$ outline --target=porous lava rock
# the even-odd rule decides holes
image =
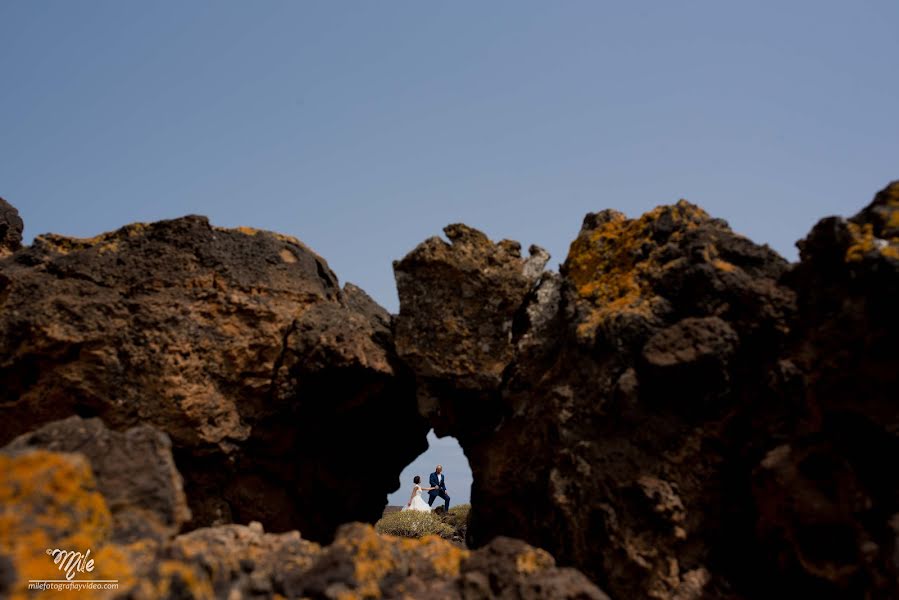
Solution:
[[[0,450],[8,454],[15,454],[34,449],[65,453],[80,453],[89,461],[98,490],[104,497],[113,517],[112,538],[119,541],[128,541],[145,538],[164,540],[176,534],[191,517],[180,474],[175,466],[168,436],[148,425],[141,425],[122,432],[110,431],[99,418],[84,419],[76,415],[66,419],[49,423],[36,430],[19,436]]]
[[[396,347],[421,381],[419,401],[439,432],[458,437],[474,473],[468,542],[476,548],[501,535],[514,535],[551,552],[561,564],[577,566],[614,597],[685,598],[786,597],[811,590],[818,597],[896,597],[896,476],[873,465],[896,460],[897,288],[896,269],[897,185],[891,185],[855,218],[823,220],[802,244],[802,263],[792,266],[766,246],[755,244],[685,200],[632,219],[612,209],[588,215],[559,273],[525,272],[520,257],[496,258],[511,242],[491,245],[482,234],[468,232],[460,250],[430,239],[395,266],[401,305],[396,330]],[[483,322],[484,301],[500,289],[502,311],[488,310],[493,320]],[[468,363],[472,346],[488,356]],[[424,335],[441,325],[453,335]],[[479,347],[480,331],[496,332]],[[446,368],[449,359],[465,369]],[[460,370],[469,385],[458,385]]]
[[[44,234],[26,249],[7,243],[0,274],[0,443],[13,442],[0,455],[0,589],[14,596],[27,576],[46,567],[45,544],[90,542],[131,598],[248,596],[275,597],[597,598],[679,599],[801,598],[899,598],[899,471],[891,467],[899,461],[899,183],[892,183],[854,218],[823,218],[800,244],[800,262],[792,264],[684,200],[631,219],[613,209],[588,214],[558,273],[543,270],[549,255],[536,246],[525,259],[516,241],[494,242],[474,228],[453,224],[394,264],[401,312],[393,318],[352,284],[341,288],[323,260],[293,238],[255,230],[214,228],[201,216],[131,226],[86,240]],[[402,467],[424,450],[427,427],[459,439],[474,474],[467,550],[441,539],[404,540],[381,535],[354,520],[376,521]],[[193,515],[152,497],[142,479],[123,477],[113,466],[144,464],[129,448],[146,447],[147,477],[173,482],[164,439],[170,439]],[[139,507],[164,526],[123,527]],[[84,447],[63,441],[70,430]]]
[[[426,448],[426,423],[417,413],[411,377],[404,376],[393,347],[390,315],[354,286],[341,287],[325,261],[293,237],[248,228],[226,229],[211,226],[205,217],[191,216],[147,224],[137,223],[88,239],[39,234],[32,244],[0,260],[0,436],[0,444],[47,422],[75,415],[100,418],[117,432],[148,423],[169,435],[194,518],[189,527],[215,523],[260,521],[273,531],[299,528],[308,539],[327,540],[339,524],[349,520],[375,521],[382,513],[386,494],[396,488],[399,470]],[[377,447],[377,459],[360,468],[349,448]]]
[[[155,432],[148,426],[117,435],[99,429],[96,419],[84,423],[69,419],[28,435],[32,442],[54,445],[50,440],[61,431],[79,427],[99,432],[101,441],[82,452],[60,453],[17,443],[0,451],[0,591],[4,598],[29,599],[28,581],[78,579],[82,585],[97,579],[116,582],[115,586],[78,591],[97,598],[127,598],[137,600],[237,598],[314,598],[340,600],[355,598],[406,598],[422,594],[445,600],[486,600],[492,598],[552,598],[576,600],[606,600],[606,596],[582,574],[571,568],[557,568],[551,555],[517,540],[499,538],[475,553],[435,536],[410,540],[377,534],[369,524],[349,523],[341,526],[332,544],[326,547],[302,538],[298,532],[267,533],[259,522],[204,527],[173,537],[118,536],[114,504],[127,497],[133,505],[145,505],[156,498],[139,477],[118,478],[119,489],[110,486],[116,475],[108,472],[109,459],[96,451],[96,445],[108,445],[113,455],[121,456],[134,437],[146,438]],[[67,569],[67,558],[57,565],[45,549],[55,549],[82,555],[85,570]],[[169,470],[171,458],[164,449],[146,454],[143,466],[149,470]]]

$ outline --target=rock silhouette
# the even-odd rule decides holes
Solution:
[[[801,260],[793,265],[684,200],[631,219],[611,209],[587,215],[558,273],[544,270],[549,255],[535,245],[524,258],[516,241],[493,242],[474,228],[456,223],[394,263],[401,310],[393,317],[352,284],[341,287],[323,259],[292,238],[268,232],[214,228],[202,216],[133,225],[86,240],[45,235],[20,248],[22,222],[9,204],[0,205],[0,336],[0,434],[5,523],[0,538],[0,579],[13,594],[25,572],[39,562],[22,539],[101,540],[104,560],[129,580],[130,597],[223,597],[227,594],[325,598],[418,595],[452,598],[605,598],[696,598],[899,598],[899,403],[899,181],[852,218],[826,217],[799,243]],[[375,522],[402,468],[424,449],[427,428],[459,439],[474,474],[467,551],[440,540],[409,541],[382,537],[358,521]],[[141,510],[153,516],[154,527],[127,526]],[[146,477],[122,478],[116,463],[143,469]],[[166,493],[151,494],[146,481],[164,481]],[[179,470],[192,519],[177,492]],[[78,483],[51,494],[63,479]]]
[[[22,235],[24,224],[16,209],[2,198],[0,198],[0,258],[8,255],[17,250],[21,247]]]

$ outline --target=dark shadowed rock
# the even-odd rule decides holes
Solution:
[[[16,208],[11,205],[2,198],[0,198],[0,258],[7,256],[21,247],[22,237],[24,226],[23,222]]]
[[[759,534],[758,555],[769,557],[770,567],[783,583],[784,595],[801,594],[824,598],[899,598],[899,567],[896,535],[899,511],[899,471],[890,466],[899,462],[899,276],[899,181],[878,193],[870,205],[850,219],[832,217],[821,220],[799,244],[801,260],[784,280],[796,290],[799,308],[787,361],[801,374],[800,407],[792,421],[765,424],[775,436],[754,469],[753,491],[758,518],[754,525]]]
[[[0,262],[0,400],[6,416],[0,423],[0,443],[46,422],[72,415],[101,417],[110,428],[120,431],[146,422],[169,434],[197,525],[219,522],[260,520],[273,530],[300,529],[309,538],[326,539],[338,524],[352,518],[374,522],[381,515],[386,494],[397,486],[396,473],[425,448],[426,423],[417,415],[411,377],[403,377],[393,349],[389,316],[355,287],[342,291],[325,261],[295,239],[261,230],[213,228],[204,217],[192,216],[149,224],[134,224],[86,240],[47,234]],[[360,471],[343,450],[348,443],[378,449],[378,459]]]
[[[557,567],[549,554],[516,540],[501,538],[473,553],[434,535],[415,540],[378,535],[370,525],[351,523],[340,527],[332,544],[324,547],[304,539],[295,531],[277,534],[267,533],[259,523],[202,528],[171,538],[133,538],[126,543],[112,535],[110,509],[85,456],[28,448],[0,453],[0,560],[3,569],[0,587],[10,598],[25,598],[29,579],[59,579],[63,576],[44,549],[49,546],[83,553],[89,545],[95,568],[78,579],[115,579],[120,583],[117,591],[96,591],[91,597],[153,599],[270,598],[313,598],[326,599],[423,597],[458,600],[478,600],[491,598],[552,599],[603,599],[607,597],[576,570]],[[159,457],[148,456],[148,463]]]
[[[803,241],[798,242],[802,260],[788,277],[789,283],[796,289],[801,313],[797,327],[798,348],[792,357],[808,376],[808,386],[812,401],[829,407],[844,406],[876,411],[887,408],[888,414],[870,414],[878,420],[898,417],[892,410],[899,357],[896,334],[899,330],[899,311],[896,306],[899,295],[899,182],[894,182],[879,193],[871,204],[851,219],[832,217],[820,221]]]
[[[513,320],[538,279],[549,256],[540,248],[532,246],[528,260],[521,257],[519,243],[505,240],[495,244],[481,232],[461,224],[454,224],[443,229],[450,243],[438,237],[429,238],[394,266],[401,305],[396,324],[397,351],[404,362],[412,368],[419,381],[419,403],[421,412],[429,416],[438,433],[450,432],[455,421],[482,422],[485,414],[494,410],[481,393],[499,389],[506,368],[514,357]],[[442,394],[439,388],[451,388],[458,393]],[[436,395],[445,399],[437,405],[432,400]]]
[[[824,218],[800,244],[802,262],[792,267],[768,248],[754,244],[687,202],[658,208],[634,220],[612,210],[588,215],[559,275],[544,273],[537,282],[503,295],[512,325],[501,354],[483,362],[502,374],[499,380],[472,379],[464,390],[454,384],[455,371],[409,361],[419,378],[425,380],[431,421],[460,440],[474,474],[468,543],[477,548],[499,535],[514,535],[552,552],[561,565],[576,565],[615,597],[690,598],[899,598],[899,475],[885,466],[899,462],[899,345],[899,183],[893,183],[855,218]],[[434,282],[450,260],[428,251],[436,242],[428,241],[398,265],[402,323],[452,323],[456,338],[426,337],[424,328],[397,329],[399,347],[427,346],[433,356],[455,356],[478,343],[482,314]],[[497,270],[491,252],[464,253],[473,283],[457,283],[454,289],[508,290],[516,269]],[[458,406],[473,399],[479,407],[459,417]]]
[[[608,600],[608,596],[601,591],[580,572],[571,568],[557,568],[553,557],[546,551],[532,547],[520,540],[500,536],[493,539],[490,543],[474,552],[461,565],[461,597],[467,600],[489,600],[493,598],[531,600],[550,598],[562,600]]]
[[[608,600],[606,596],[581,573],[573,569],[557,568],[551,555],[518,540],[500,537],[476,552],[465,550],[435,536],[414,540],[378,535],[371,527],[350,523],[340,529],[334,543],[326,548],[290,591],[301,596],[314,598],[371,597],[397,598],[422,597],[458,600],[521,599],[551,599]]]
[[[182,487],[182,479],[175,466],[168,436],[147,425],[139,426],[123,432],[110,431],[98,418],[84,419],[74,416],[66,419],[49,423],[34,431],[18,437],[0,451],[13,454],[36,448],[56,452],[80,453],[88,460],[99,492],[103,495],[112,513],[115,531],[112,538],[121,541],[131,541],[142,538],[166,539],[178,532],[179,528],[190,519],[190,513]]]
[[[479,408],[451,421],[442,432],[459,438],[474,473],[469,543],[479,547],[498,535],[516,536],[552,552],[562,565],[576,565],[616,597],[710,598],[727,586],[726,563],[739,560],[717,536],[731,518],[727,505],[730,481],[723,465],[740,449],[739,436],[731,437],[730,415],[745,405],[773,395],[767,387],[770,365],[784,345],[793,308],[793,292],[777,283],[788,264],[768,248],[753,244],[695,206],[682,201],[631,220],[614,210],[588,215],[559,275],[545,274],[537,281],[520,276],[520,260],[497,261],[492,252],[460,252],[467,266],[445,274],[457,256],[433,253],[438,242],[429,240],[396,265],[401,306],[397,329],[398,348],[426,346],[432,355],[467,361],[466,348],[479,345],[481,330],[480,297],[492,297],[489,290],[506,290],[503,313],[511,327],[492,363],[501,378],[476,380],[464,391],[452,385],[459,371],[435,369],[412,360],[409,364],[427,383],[438,416],[475,397]],[[452,323],[455,337],[425,336],[426,327],[404,328],[404,323]],[[741,513],[750,511],[749,470],[744,469]],[[434,281],[450,281],[464,277],[452,287]],[[470,285],[477,293],[458,293]]]

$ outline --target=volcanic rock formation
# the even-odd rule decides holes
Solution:
[[[784,594],[824,597],[899,598],[899,471],[894,466],[899,458],[899,255],[899,181],[878,193],[871,204],[849,220],[835,217],[822,219],[799,245],[801,260],[784,280],[797,292],[798,315],[792,326],[791,343],[784,361],[801,374],[801,386],[794,383],[783,397],[793,400],[789,420],[777,421],[775,411],[756,415],[770,434],[765,456],[754,468],[752,489],[758,518],[756,531],[760,554],[781,577]]]
[[[131,598],[249,595],[399,597],[406,593],[452,598],[603,598],[581,572],[614,598],[715,599],[796,598],[899,598],[899,331],[899,183],[893,183],[852,219],[824,218],[800,244],[801,261],[793,265],[684,200],[630,219],[612,209],[588,215],[559,272],[543,271],[549,255],[534,246],[526,259],[515,241],[494,242],[466,225],[452,225],[394,264],[401,312],[393,318],[352,284],[341,289],[325,261],[294,239],[268,232],[214,228],[202,216],[136,225],[85,240],[44,234],[20,249],[21,222],[9,204],[0,208],[0,445],[0,560],[0,589],[15,590],[48,543],[96,541],[104,572],[128,579]],[[467,550],[436,539],[414,542],[382,537],[365,525],[341,523],[377,520],[403,466],[425,449],[427,428],[459,439],[474,474]],[[365,449],[365,469],[359,469],[347,448]]]
[[[332,545],[325,547],[302,538],[297,531],[277,534],[265,533],[260,523],[200,528],[179,536],[158,536],[159,531],[127,529],[124,536],[118,524],[120,516],[145,508],[148,515],[160,516],[182,506],[169,484],[177,475],[163,434],[146,425],[121,434],[109,432],[97,418],[84,421],[75,417],[46,426],[0,451],[0,595],[5,598],[29,598],[28,583],[31,579],[67,579],[67,569],[58,567],[45,548],[83,553],[90,548],[91,569],[72,573],[77,580],[103,579],[117,581],[117,589],[82,590],[94,597],[145,600],[171,598],[205,600],[216,598],[405,598],[421,594],[443,600],[487,600],[492,598],[609,600],[578,570],[557,567],[551,555],[517,540],[498,538],[474,553],[434,536],[413,540],[378,535],[371,526],[356,522],[341,526]],[[162,491],[145,484],[154,479],[162,485]],[[75,452],[47,451],[44,447]]]
[[[122,432],[110,431],[98,418],[84,419],[75,415],[66,419],[49,423],[36,430],[18,437],[1,450],[9,455],[17,455],[33,448],[62,453],[79,453],[88,459],[98,490],[103,496],[110,510],[113,521],[112,538],[119,541],[130,541],[146,538],[162,541],[178,533],[181,526],[191,518],[184,492],[182,478],[174,463],[168,436],[145,424]]]
[[[767,247],[756,245],[687,201],[658,208],[635,220],[610,210],[588,215],[558,275],[528,271],[513,242],[490,243],[482,234],[455,226],[447,231],[451,244],[428,240],[395,266],[400,297],[395,346],[419,379],[419,404],[441,433],[458,437],[474,473],[469,543],[476,547],[499,535],[514,535],[552,552],[562,564],[576,565],[615,597],[687,598],[792,597],[809,591],[816,597],[896,597],[899,479],[875,465],[897,461],[897,382],[899,185],[893,183],[853,220],[825,219],[802,244],[802,263],[792,267]]]
[[[88,240],[49,235],[36,236],[33,244],[0,261],[0,440],[0,444],[44,423],[71,415],[98,416],[115,431],[150,423],[170,436],[194,516],[193,526],[221,522],[260,520],[271,530],[299,529],[310,539],[327,540],[339,524],[351,520],[373,521],[380,516],[386,494],[396,488],[398,471],[425,448],[426,423],[416,412],[413,388],[393,352],[390,316],[353,285],[342,289],[324,260],[294,238],[263,231],[213,228],[204,217],[190,216],[151,224],[133,224]],[[378,448],[378,459],[353,476],[353,493],[347,493],[354,460],[343,450],[349,443]]]

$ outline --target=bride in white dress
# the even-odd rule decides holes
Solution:
[[[436,489],[432,487],[426,488],[422,488],[420,484],[421,479],[420,476],[414,476],[414,485],[409,502],[400,510],[404,511],[411,510],[425,512],[430,512],[432,509],[423,498],[421,494],[422,491],[428,491]]]

